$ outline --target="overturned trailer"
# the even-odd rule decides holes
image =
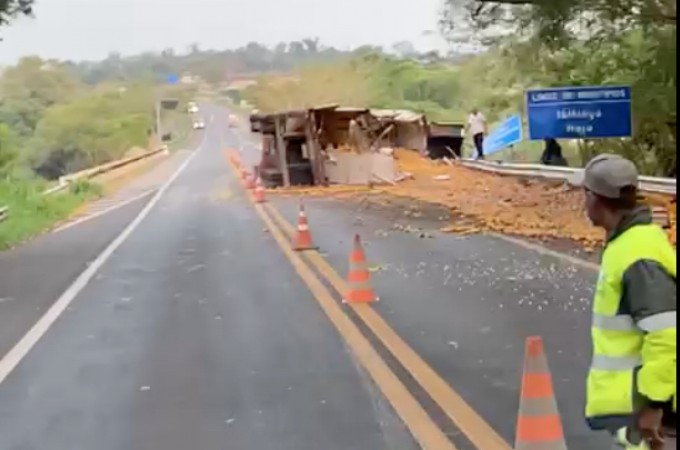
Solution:
[[[260,175],[268,187],[306,185],[393,183],[398,178],[393,153],[395,148],[405,148],[425,153],[427,146],[426,122],[423,115],[406,111],[369,110],[365,108],[343,107],[336,105],[327,105],[301,110],[262,115],[258,114],[251,116],[251,130],[262,134],[262,159],[259,167]]]
[[[320,153],[315,135],[314,118],[310,110],[300,110],[269,114],[255,114],[251,116],[251,130],[262,134],[262,152],[259,167],[259,174],[267,187],[285,186],[325,184],[325,177]]]

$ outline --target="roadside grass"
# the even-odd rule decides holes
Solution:
[[[6,249],[23,242],[47,230],[56,223],[67,218],[80,206],[86,201],[102,196],[102,190],[99,185],[85,181],[75,182],[68,191],[50,196],[41,195],[47,184],[43,182],[28,179],[24,180],[0,180],[0,205],[9,207],[9,216],[4,222],[0,222],[0,250]]]
[[[51,228],[56,224],[67,219],[87,202],[101,197],[133,178],[140,175],[157,163],[156,157],[135,166],[125,177],[117,175],[120,179],[114,182],[109,181],[102,184],[95,182],[83,180],[73,183],[67,191],[48,196],[41,195],[50,186],[49,182],[31,176],[19,175],[10,175],[6,178],[0,178],[0,207],[9,206],[9,217],[0,224],[0,251],[4,250],[25,242]],[[179,150],[189,142],[193,133],[191,117],[184,113],[175,112],[167,120],[167,130],[172,132],[174,140],[167,144],[171,150]]]

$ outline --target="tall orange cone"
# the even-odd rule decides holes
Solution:
[[[314,246],[304,205],[300,202],[297,234],[295,240],[294,246],[294,250],[297,251],[313,250],[318,248]]]
[[[266,201],[265,191],[261,178],[257,178],[256,186],[254,192],[254,197],[255,203],[266,203],[267,199]]]
[[[526,343],[526,353],[516,440],[515,450],[567,450],[564,432],[554,392],[552,378],[545,353],[543,340],[539,337],[529,337]]]
[[[350,258],[350,268],[348,276],[348,281],[349,289],[346,295],[345,302],[350,303],[372,303],[379,300],[373,289],[371,282],[371,277],[364,249],[359,235],[357,234],[354,240],[354,246]]]

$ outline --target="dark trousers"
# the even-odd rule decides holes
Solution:
[[[484,137],[485,139],[484,133],[479,133],[474,135],[474,142],[477,152],[479,160],[480,159],[484,159]]]

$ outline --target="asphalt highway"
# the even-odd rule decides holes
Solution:
[[[583,384],[588,361],[589,306],[596,272],[490,236],[460,237],[436,233],[436,221],[405,219],[398,203],[372,207],[353,200],[312,199],[306,202],[318,253],[299,255],[287,244],[296,218],[298,199],[273,198],[266,207],[254,205],[227,161],[226,150],[242,150],[248,163],[257,158],[244,130],[228,128],[227,111],[206,105],[207,128],[195,150],[157,192],[104,215],[0,255],[0,450],[370,450],[455,449],[510,450],[517,418],[524,340],[536,334],[544,338],[569,448],[584,450],[608,448],[608,438],[590,433],[583,421]],[[342,304],[337,279],[345,276],[354,233],[363,235],[380,303],[362,308]],[[395,222],[422,228],[430,234],[424,238],[394,226]]]

